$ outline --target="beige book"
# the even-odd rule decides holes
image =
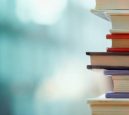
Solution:
[[[110,99],[105,98],[105,95],[95,98],[91,99],[88,99],[88,103],[91,109],[92,113],[92,115],[129,115],[129,99],[125,98],[127,99],[123,99],[117,98],[119,99],[114,99],[110,98]]]
[[[113,85],[113,91],[116,92],[129,92],[129,75],[112,75]]]
[[[86,54],[90,56],[91,65],[96,66],[96,65],[103,66],[111,66],[124,67],[122,66],[126,67],[129,67],[129,52],[124,53],[122,52],[123,53],[119,52],[87,52]]]
[[[109,14],[111,18],[112,25],[112,29],[115,30],[120,30],[129,31],[129,14],[120,14],[122,13],[118,14],[110,13],[112,14]]]
[[[129,0],[96,0],[96,9],[129,9]]]
[[[112,48],[129,48],[129,39],[123,39],[117,38],[119,39],[111,39],[112,43]]]

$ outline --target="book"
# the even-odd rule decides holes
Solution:
[[[104,75],[129,75],[129,70],[104,70]]]
[[[113,92],[128,92],[129,94],[129,75],[113,75],[111,76],[113,83]]]
[[[112,46],[110,47],[115,48],[129,48],[129,39],[111,39],[112,43]]]
[[[129,48],[107,48],[107,52],[129,52]]]
[[[129,13],[125,14],[120,14],[122,13],[119,14],[111,13],[109,14],[111,18],[112,28],[112,30],[117,31],[119,30],[123,30],[123,33],[127,32],[128,30],[129,32],[129,20],[128,22],[129,18]]]
[[[129,98],[116,98],[118,99],[114,98],[107,98],[106,99],[105,94],[103,95],[95,98],[89,99],[87,100],[89,101],[87,101],[91,109],[92,115],[129,115]]]
[[[112,39],[112,48],[129,48],[129,39]]]
[[[116,14],[126,14],[124,15],[129,14],[129,9],[123,10],[125,9],[122,10],[118,9],[120,10],[116,9],[118,10],[115,9],[111,10],[107,9],[109,10],[105,9],[91,9],[91,12],[95,15],[103,19],[111,22],[111,16],[110,15],[111,13]],[[121,33],[122,33],[122,32],[121,31]]]
[[[96,0],[96,8],[94,9],[129,9],[129,0],[123,0],[125,1],[117,0]]]
[[[129,67],[129,52],[86,52],[86,54],[90,56],[91,65],[94,66],[98,65],[101,66],[116,66],[121,67],[119,66],[125,67]]]
[[[112,42],[112,48],[125,48],[129,48],[129,34],[122,34],[118,33],[120,34],[108,34],[107,33],[106,38],[111,40]],[[128,49],[124,49],[126,50]],[[117,51],[118,51],[118,50],[117,49]],[[120,49],[120,51],[121,51],[121,50]]]
[[[107,34],[106,37],[108,39],[114,39],[112,40],[116,39],[120,39],[121,41],[121,39],[128,40],[129,38],[129,34],[126,34],[123,33],[119,34]]]
[[[129,66],[114,66],[100,65],[87,65],[87,69],[100,69],[113,70],[129,70]]]
[[[105,97],[108,98],[129,98],[129,92],[124,93],[122,92],[110,92],[106,93]]]
[[[128,34],[129,34],[129,30],[125,29],[110,29],[110,33],[119,34],[123,34],[121,33]]]

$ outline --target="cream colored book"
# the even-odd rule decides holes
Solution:
[[[129,39],[121,39],[117,38],[119,39],[111,39],[112,41],[112,48],[129,48]]]
[[[129,99],[125,98],[127,99],[121,99],[119,98],[115,99],[109,98],[105,98],[105,95],[103,95],[101,96],[96,98],[90,99],[88,99],[88,103],[91,109],[92,113],[92,115],[129,115]]]
[[[126,31],[124,32],[129,31],[129,14],[120,14],[122,13],[118,14],[111,13],[109,14],[111,18],[112,28],[112,30],[123,30],[123,32]]]
[[[116,92],[129,92],[129,75],[112,75],[111,78],[112,76],[113,84],[113,91]]]
[[[129,34],[129,30],[125,29],[110,29],[110,33],[119,34]]]

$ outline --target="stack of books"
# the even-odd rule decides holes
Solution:
[[[93,13],[98,16],[111,22],[112,23],[112,27],[110,30],[110,34],[106,34],[106,38],[112,41],[112,45],[109,49],[108,47],[105,52],[86,52],[86,54],[90,56],[91,64],[86,66],[89,69],[104,69],[103,74],[104,72],[104,75],[112,78],[113,84],[113,90],[105,93],[105,94],[99,97],[93,99],[89,99],[88,102],[90,106],[92,111],[92,115],[129,115],[129,0],[96,0],[96,8],[90,11]]]

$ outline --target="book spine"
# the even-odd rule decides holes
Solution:
[[[106,66],[102,65],[87,65],[87,69],[101,69],[114,70],[129,70],[129,66],[108,66],[104,65]]]
[[[95,56],[129,56],[129,52],[123,52],[125,53],[119,52],[86,52],[86,55]]]
[[[107,48],[107,52],[129,52],[129,48]]]
[[[106,37],[108,39],[129,39],[129,34],[107,34]]]
[[[104,75],[129,75],[129,70],[104,70]]]
[[[111,93],[106,93],[105,97],[106,95],[106,98],[129,98],[129,93],[128,92],[126,93],[118,92],[120,93],[113,92]]]

